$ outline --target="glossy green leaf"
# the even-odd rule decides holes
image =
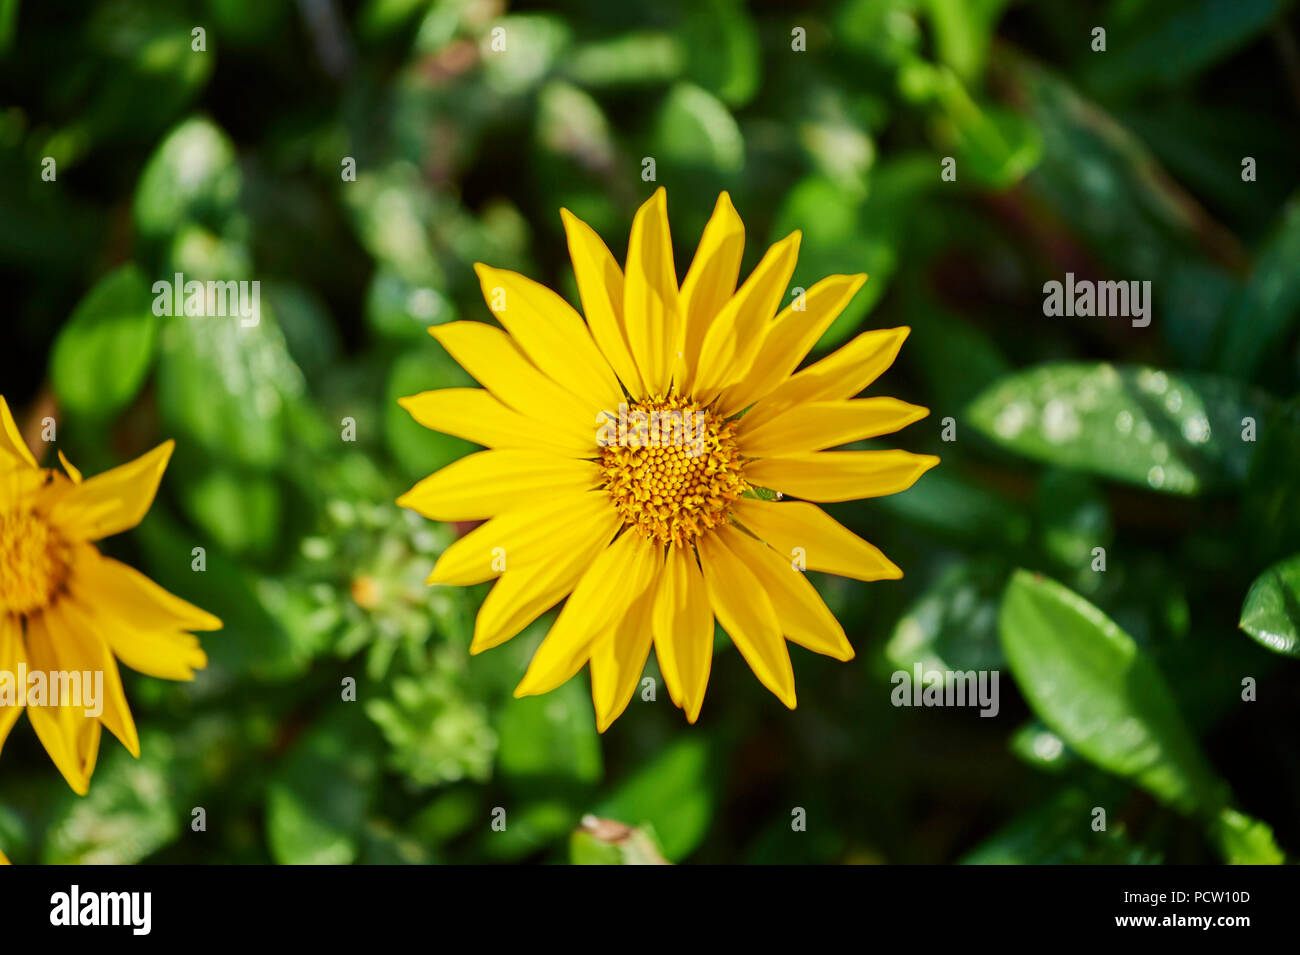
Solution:
[[[1248,472],[1256,444],[1242,440],[1244,418],[1262,419],[1273,405],[1267,397],[1230,380],[1195,374],[1174,373],[1141,366],[1116,366],[1106,363],[1050,363],[1012,374],[991,387],[973,401],[967,412],[970,421],[988,437],[1016,454],[1173,494],[1190,495],[1242,482]]]
[[[1295,657],[1300,657],[1300,554],[1272,566],[1255,579],[1246,596],[1242,607],[1239,626],[1258,642],[1273,651]]]
[[[245,325],[239,317],[171,317],[164,320],[158,382],[163,416],[176,436],[193,440],[213,454],[260,470],[276,465],[286,452],[290,403],[300,400],[306,387],[300,371],[290,356],[284,338],[266,310],[257,325]]]
[[[1015,573],[1005,592],[999,625],[1004,652],[1019,689],[1039,717],[1080,755],[1110,772],[1129,779],[1182,812],[1215,814],[1226,804],[1226,789],[1202,754],[1160,672],[1123,630],[1092,604],[1052,580],[1023,570]]]
[[[990,563],[958,564],[948,569],[903,613],[885,647],[885,653],[892,665],[910,672],[914,664],[920,663],[926,671],[994,670],[1001,667],[1003,660],[997,633],[998,601],[1006,581],[1006,568]]]

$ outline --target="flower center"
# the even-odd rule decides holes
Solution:
[[[629,407],[621,406],[617,418],[610,415],[600,465],[603,483],[625,523],[635,526],[646,536],[661,543],[688,544],[705,531],[728,520],[730,506],[748,487],[743,477],[732,424],[685,398],[676,395],[648,400]]]
[[[13,511],[0,514],[0,611],[18,614],[29,613],[47,606],[66,580],[71,556],[69,546],[48,523],[32,511]]]

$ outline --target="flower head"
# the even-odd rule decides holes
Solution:
[[[432,390],[401,401],[419,423],[487,447],[420,481],[398,502],[440,522],[488,519],[443,552],[429,582],[466,585],[497,579],[477,616],[472,653],[501,645],[562,599],[565,603],[516,691],[516,697],[549,692],[589,664],[598,725],[602,732],[626,708],[653,645],[671,698],[693,723],[701,708],[711,666],[715,618],[766,687],[793,709],[796,690],[786,640],[845,661],[854,655],[842,628],[801,572],[808,568],[867,581],[902,577],[896,565],[810,502],[834,502],[889,494],[909,488],[938,458],[901,451],[831,451],[827,449],[894,432],[929,412],[889,397],[854,397],[891,365],[909,329],[868,331],[829,356],[799,371],[800,365],[867,276],[828,276],[779,312],[797,258],[799,232],[776,243],[737,289],[745,233],[727,195],[722,193],[680,287],[675,267],[662,188],[636,213],[624,270],[590,227],[561,210],[585,319],[554,292],[516,273],[476,266],[486,301],[503,328],[466,320],[429,328],[431,333],[485,388]]]
[[[132,462],[86,480],[59,452],[66,474],[40,467],[23,441],[4,398],[0,396],[0,748],[24,709],[42,744],[72,789],[85,795],[95,765],[102,726],[108,728],[135,757],[139,755],[138,735],[125,698],[116,659],[141,672],[169,679],[188,680],[207,660],[191,630],[218,629],[220,620],[169,593],[133,569],[99,553],[92,542],[134,527],[147,513],[174,446],[171,440]]]

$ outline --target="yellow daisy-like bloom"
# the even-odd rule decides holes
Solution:
[[[171,440],[134,461],[87,480],[59,453],[66,474],[40,467],[22,439],[5,400],[0,395],[0,749],[24,708],[41,743],[74,791],[85,795],[96,762],[102,723],[137,758],[140,752],[137,732],[125,698],[116,658],[137,671],[166,679],[189,680],[207,661],[191,631],[221,628],[219,619],[172,595],[129,566],[101,555],[92,542],[135,527],[148,511],[174,447]],[[86,699],[54,701],[52,674],[103,674],[102,713],[87,716]],[[33,700],[18,674],[44,674],[45,695]]]
[[[637,211],[624,271],[588,225],[561,210],[586,321],[556,293],[516,273],[476,265],[485,299],[504,329],[469,320],[434,326],[429,331],[485,389],[453,388],[426,392],[400,401],[421,425],[486,446],[419,482],[398,502],[438,521],[488,520],[445,550],[429,579],[434,584],[469,585],[497,578],[476,619],[472,654],[503,644],[567,595],[567,599],[514,695],[548,693],[589,664],[598,726],[602,733],[627,707],[653,644],[670,696],[693,723],[700,711],[711,666],[715,617],[763,684],[791,709],[797,701],[786,639],[841,661],[854,656],[843,629],[800,571],[807,568],[867,581],[902,577],[899,567],[813,504],[887,495],[909,488],[938,458],[899,451],[826,451],[850,442],[891,433],[928,414],[926,409],[887,397],[854,398],[892,364],[909,328],[869,331],[802,371],[798,367],[867,277],[828,276],[778,313],[794,268],[800,239],[798,231],[774,245],[737,289],[745,231],[726,193],[721,195],[680,288],[674,264],[663,188]]]

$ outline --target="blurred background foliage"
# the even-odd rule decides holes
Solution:
[[[108,739],[88,798],[71,794],[23,723],[0,760],[0,844],[15,861],[324,862],[698,861],[703,862],[1271,862],[1300,849],[1300,698],[1295,689],[1300,640],[1300,351],[1300,50],[1289,0],[844,0],[840,2],[392,0],[0,0],[0,276],[5,286],[3,387],[24,428],[55,416],[59,448],[90,474],[173,436],[178,450],[149,519],[109,548],[227,623],[203,641],[212,663],[191,686],[128,676],[144,754],[138,762]],[[483,588],[428,590],[421,581],[459,527],[428,523],[391,503],[410,484],[470,449],[412,423],[394,397],[469,381],[424,330],[430,323],[487,318],[471,263],[517,268],[577,299],[557,210],[571,208],[623,255],[632,211],[658,185],[667,186],[678,263],[686,263],[719,190],[729,189],[749,231],[746,267],[790,228],[805,234],[795,286],[834,272],[868,272],[871,280],[819,346],[826,350],[865,327],[912,326],[900,363],[877,388],[933,409],[898,442],[945,462],[904,495],[831,509],[907,570],[898,584],[816,579],[860,653],[847,665],[795,650],[801,706],[789,714],[721,643],[701,723],[689,729],[662,691],[598,737],[584,676],[542,699],[509,697],[546,623],[472,662],[465,653]],[[179,270],[189,278],[260,279],[262,323],[154,317],[149,287]],[[891,707],[890,673],[914,666],[1001,670],[1001,712]],[[1155,318],[1142,330],[1119,318],[1044,318],[1042,284],[1065,276],[1152,281]],[[193,547],[207,548],[206,573],[190,571]],[[1093,831],[1093,806],[1107,809],[1107,832]]]

